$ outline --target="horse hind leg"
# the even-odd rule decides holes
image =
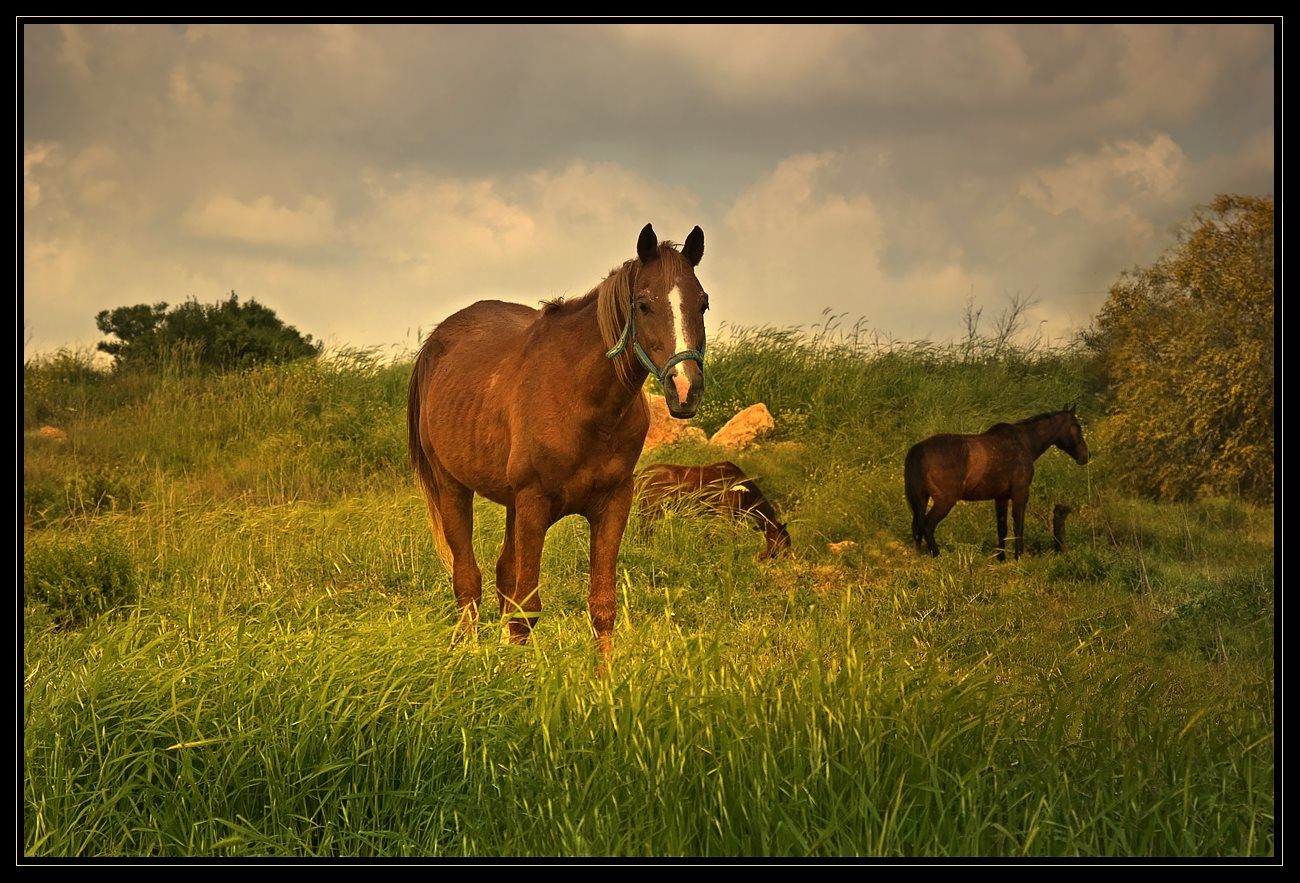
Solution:
[[[917,551],[921,551],[924,540],[924,522],[926,510],[930,497],[926,491],[917,486],[913,477],[909,474],[906,479],[906,491],[907,499],[912,516],[911,532]]]
[[[468,488],[445,480],[440,483],[438,503],[444,537],[452,553],[453,589],[460,614],[455,634],[457,638],[477,634],[478,610],[481,599],[481,573],[474,556],[472,541],[473,519],[473,492]]]
[[[534,624],[539,617],[542,606],[539,591],[540,567],[545,534],[552,523],[549,498],[539,494],[521,494],[515,498],[513,525],[513,547],[514,557],[513,580],[508,591],[502,598],[503,639],[513,644],[523,644],[527,642]]]
[[[506,506],[505,536],[502,549],[496,565],[496,590],[501,614],[504,621],[508,612],[508,599],[513,597],[515,586],[515,511],[514,506]]]
[[[951,510],[955,504],[956,500],[947,500],[935,497],[933,505],[924,517],[922,527],[923,537],[930,553],[934,558],[940,554],[934,536],[934,532],[938,524]]]

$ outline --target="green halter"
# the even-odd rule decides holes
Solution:
[[[605,354],[608,359],[613,360],[623,353],[630,340],[635,355],[648,372],[664,384],[667,373],[681,361],[695,360],[703,372],[704,353],[706,344],[702,340],[700,350],[688,349],[676,353],[667,360],[662,369],[657,368],[641,346],[635,339],[635,321],[636,309],[635,296],[629,306],[628,319],[619,341]]]

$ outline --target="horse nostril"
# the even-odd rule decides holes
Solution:
[[[678,373],[673,376],[672,380],[677,394],[677,398],[680,403],[686,404],[689,398],[691,390],[691,384],[688,378],[682,373]]]

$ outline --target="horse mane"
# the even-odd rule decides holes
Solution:
[[[1040,420],[1051,420],[1055,417],[1059,417],[1063,414],[1067,414],[1074,416],[1073,411],[1063,407],[1061,411],[1044,411],[1043,414],[1036,414],[1031,417],[1026,417],[1022,420],[1017,420],[1014,425],[1021,428],[1023,424],[1036,423]],[[997,424],[1001,426],[1007,424]]]
[[[1016,423],[999,422],[992,425],[985,431],[989,433],[997,431],[1003,431],[1010,430],[1020,427],[1025,427],[1045,420],[1057,418],[1062,415],[1073,413],[1066,409],[1055,411],[1042,413],[1014,422]]]
[[[1044,420],[1058,417],[1064,414],[1072,413],[1067,410],[1056,410],[1058,411],[1046,412],[1018,421],[1016,425],[1020,425],[1033,423]]]
[[[605,347],[612,348],[622,336],[632,298],[632,291],[641,262],[635,256],[611,270],[604,280],[583,296],[570,300],[559,297],[542,302],[543,315],[578,310],[596,300],[597,322]],[[667,262],[665,272],[674,279],[687,265],[675,242],[664,240],[659,243],[659,260]],[[634,359],[621,357],[614,360],[616,373],[620,380],[629,386],[633,385],[632,374]]]

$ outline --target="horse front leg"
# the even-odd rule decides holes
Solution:
[[[591,566],[589,600],[589,613],[599,652],[599,669],[606,672],[612,649],[612,632],[616,616],[616,582],[617,558],[631,505],[633,494],[633,484],[629,481],[610,492],[602,505],[587,515],[591,528],[590,552]]]
[[[1005,561],[1006,554],[1007,519],[1009,498],[997,498],[995,503],[997,526],[997,561]]]
[[[1012,514],[1015,530],[1015,559],[1019,559],[1024,551],[1025,539],[1024,522],[1028,496],[1027,492],[1022,496],[1016,496],[1012,498]]]
[[[502,598],[502,617],[505,624],[503,637],[513,644],[523,644],[527,642],[534,624],[539,617],[542,605],[539,592],[540,566],[545,535],[552,522],[549,498],[539,493],[522,492],[516,496],[514,510],[514,553],[513,584]]]

